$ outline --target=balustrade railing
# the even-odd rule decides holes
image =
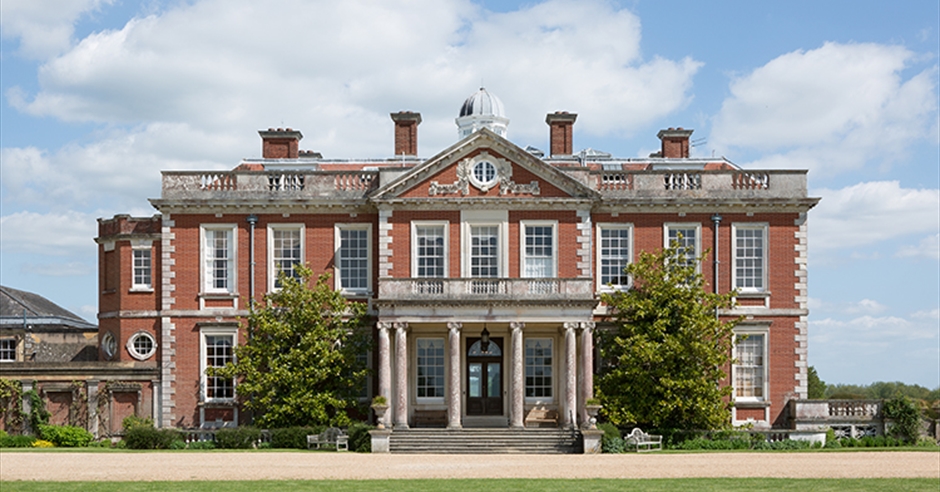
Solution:
[[[555,299],[586,300],[595,298],[592,279],[563,279],[557,278],[535,279],[481,278],[435,279],[431,278],[411,278],[407,279],[379,279],[379,299],[410,300],[549,300]]]
[[[772,171],[748,170],[721,170],[715,171],[693,170],[675,170],[663,171],[659,170],[623,171],[598,170],[590,172],[594,189],[608,197],[667,198],[681,196],[698,197],[700,192],[707,192],[710,198],[803,198],[807,196],[805,171],[783,170]]]
[[[881,402],[878,400],[828,400],[828,408],[830,418],[837,417],[849,417],[860,418],[858,417],[873,418],[879,416],[881,408]]]
[[[240,198],[263,197],[267,198],[283,195],[291,198],[360,197],[377,187],[378,181],[378,171],[255,171],[243,172],[237,171],[213,172],[165,171],[163,175],[163,199],[198,199],[229,198],[236,196]]]

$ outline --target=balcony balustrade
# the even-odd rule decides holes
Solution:
[[[402,279],[379,279],[379,299],[384,300],[409,301],[537,301],[594,300],[594,283],[592,279],[532,278],[406,278]]]
[[[807,194],[805,171],[778,170],[774,171],[753,170],[713,171],[694,170],[646,171],[619,171],[603,170],[590,172],[590,184],[605,197],[616,198],[737,198],[741,199],[754,198],[804,198]]]
[[[378,186],[378,171],[228,171],[224,172],[204,171],[165,171],[163,175],[162,198],[166,200],[245,199],[307,199],[362,198]]]

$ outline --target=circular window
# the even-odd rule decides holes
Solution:
[[[130,354],[135,358],[139,360],[144,360],[149,358],[155,353],[156,347],[156,343],[154,338],[149,332],[142,331],[133,335],[127,342],[127,348]]]
[[[101,338],[101,348],[107,359],[112,359],[117,351],[117,345],[116,340],[112,333],[108,332]]]
[[[482,185],[488,185],[493,183],[496,178],[496,168],[490,161],[480,161],[475,164],[473,168],[473,176],[476,182]]]

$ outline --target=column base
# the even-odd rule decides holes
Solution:
[[[598,454],[602,453],[602,438],[604,434],[604,430],[583,430],[582,432],[584,447],[583,454]]]
[[[393,431],[386,429],[377,429],[368,431],[371,437],[371,453],[390,453],[390,436]]]

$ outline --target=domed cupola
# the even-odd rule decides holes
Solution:
[[[482,128],[486,128],[505,138],[507,134],[509,119],[505,115],[501,100],[481,87],[478,91],[468,97],[462,105],[459,116],[456,120],[459,138],[463,138]]]

